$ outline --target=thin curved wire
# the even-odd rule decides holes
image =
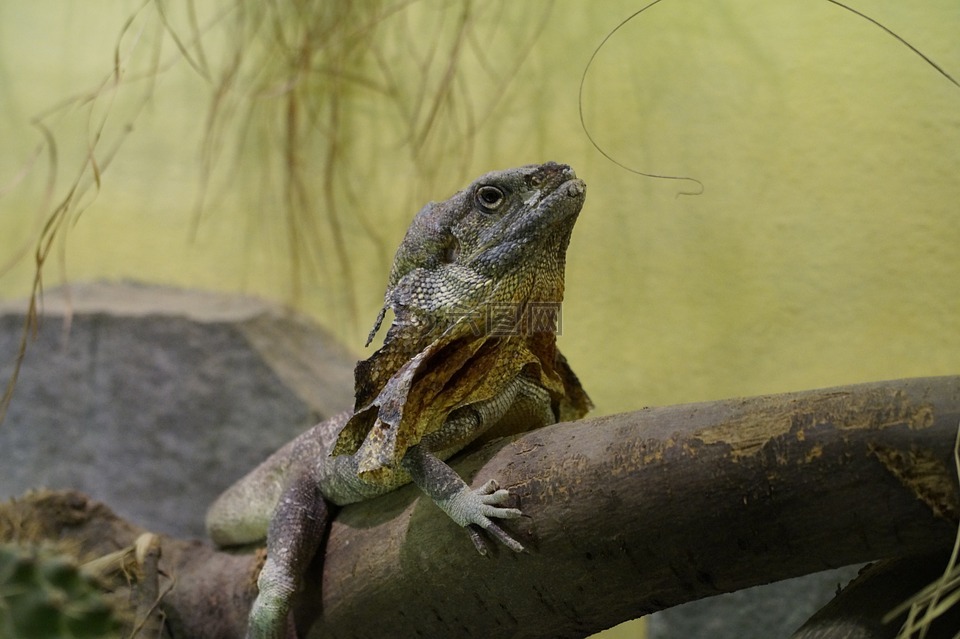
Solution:
[[[630,167],[614,158],[598,144],[588,129],[585,120],[583,106],[583,96],[585,81],[590,68],[600,50],[604,47],[608,40],[629,22],[640,14],[663,0],[654,0],[626,18],[607,34],[593,52],[583,71],[579,87],[578,106],[581,126],[590,143],[606,158],[614,164],[634,174],[657,179],[686,181],[694,183],[699,187],[697,191],[681,191],[676,195],[701,195],[704,191],[704,186],[701,181],[691,177],[657,174],[640,171]]]

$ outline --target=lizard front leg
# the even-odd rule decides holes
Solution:
[[[402,466],[410,475],[414,483],[457,523],[465,528],[478,551],[484,555],[488,552],[483,538],[477,529],[484,529],[513,551],[520,552],[525,548],[497,525],[492,519],[513,519],[521,516],[520,509],[503,507],[510,497],[509,491],[500,489],[495,479],[472,491],[464,480],[441,459],[452,448],[458,448],[462,441],[471,441],[502,419],[509,418],[518,419],[530,429],[555,422],[548,391],[524,376],[518,376],[495,397],[460,408],[452,414],[441,429],[424,437],[421,443],[409,449],[402,460]]]
[[[418,487],[434,501],[456,523],[466,528],[477,550],[485,556],[488,552],[482,537],[472,525],[487,530],[513,551],[522,552],[524,547],[493,522],[491,518],[510,519],[521,517],[522,513],[518,509],[501,507],[510,497],[509,491],[499,488],[495,480],[491,480],[477,490],[472,490],[460,476],[444,462],[432,454],[422,445],[416,445],[408,450],[403,459],[402,464]]]

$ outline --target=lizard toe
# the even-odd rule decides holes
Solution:
[[[524,546],[512,537],[495,523],[491,522],[486,531],[491,534],[511,550],[515,552],[524,552],[525,550]]]
[[[499,489],[499,483],[494,479],[490,479],[474,492],[480,495],[487,495],[496,493]]]
[[[518,509],[514,508],[501,508],[485,504],[480,510],[481,516],[485,518],[510,519],[520,518],[522,516],[522,512]],[[478,524],[483,522],[474,522]]]
[[[503,488],[491,493],[487,493],[478,491],[476,493],[482,503],[486,505],[503,504],[511,500],[511,493]]]

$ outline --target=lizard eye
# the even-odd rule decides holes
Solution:
[[[498,187],[487,185],[479,187],[476,192],[476,200],[480,207],[488,211],[496,210],[503,202],[505,198],[504,192]]]

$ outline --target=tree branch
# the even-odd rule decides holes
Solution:
[[[322,617],[310,637],[443,636],[581,636],[648,613],[691,600],[843,565],[925,552],[951,545],[960,506],[951,452],[960,416],[960,377],[885,382],[798,393],[659,408],[539,429],[507,444],[484,449],[456,466],[476,485],[493,476],[517,495],[528,519],[511,528],[532,551],[519,557],[502,550],[489,560],[473,555],[465,535],[425,500],[409,489],[344,510],[334,523],[327,545],[322,589],[308,600],[321,603]]]
[[[493,477],[515,494],[527,518],[505,524],[530,550],[518,556],[498,547],[488,559],[476,555],[465,533],[411,487],[341,510],[331,527],[322,567],[316,562],[308,589],[297,610],[301,629],[317,616],[309,637],[455,636],[580,637],[626,620],[691,600],[847,564],[927,553],[952,546],[960,504],[952,453],[960,415],[960,376],[883,382],[814,391],[659,408],[553,426],[489,445],[454,465],[474,486]],[[173,637],[227,637],[239,634],[253,591],[253,578],[260,555],[219,553],[205,544],[166,539],[161,569],[177,581],[163,603]]]

